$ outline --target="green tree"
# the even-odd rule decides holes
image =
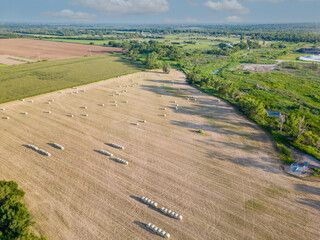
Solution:
[[[21,201],[23,199],[25,192],[19,189],[17,183],[13,182],[0,181],[0,240],[17,240],[15,239],[24,240],[28,240],[32,239],[36,240],[45,239],[35,235],[29,231],[30,226],[34,225],[31,216],[26,207]]]
[[[146,64],[147,68],[152,69],[157,68],[158,66],[157,62],[158,56],[159,55],[155,52],[151,52],[153,53],[149,53],[147,57]]]

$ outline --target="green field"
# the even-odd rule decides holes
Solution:
[[[17,99],[24,98],[58,90],[89,83],[140,71],[144,69],[141,65],[134,63],[118,54],[114,54],[112,55],[99,55],[61,60],[49,61],[23,64],[19,65],[3,67],[0,68],[0,103],[8,102]]]
[[[305,56],[310,54],[293,53],[290,53],[284,56],[279,57],[279,58],[277,59],[282,60],[297,61],[298,59],[296,58],[300,57]]]
[[[94,45],[99,45],[108,44],[109,42],[109,40],[86,40],[70,39],[57,38],[54,38],[50,39],[42,39],[45,40],[49,41],[64,42],[72,43],[87,44],[94,43]]]

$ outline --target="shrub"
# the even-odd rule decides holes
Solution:
[[[197,132],[197,133],[204,134],[205,132],[203,130],[199,129]]]
[[[288,163],[292,163],[295,161],[292,159],[292,155],[290,150],[286,148],[283,144],[277,144],[278,149],[282,156],[281,155],[281,160],[284,161],[284,162],[290,164]]]

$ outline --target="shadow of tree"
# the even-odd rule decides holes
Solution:
[[[317,201],[317,200],[302,198],[304,199],[297,200],[298,203],[311,207],[319,211],[320,211],[320,201]]]
[[[268,165],[273,162],[268,158],[261,157],[257,159],[246,157],[228,156],[223,154],[219,152],[215,152],[207,154],[207,157],[210,158],[216,159],[222,161],[228,161],[234,163],[234,164],[249,168],[257,168],[270,173],[277,174],[282,173],[281,168],[277,168],[273,165]]]
[[[302,184],[295,184],[295,190],[306,193],[320,196],[320,188],[306,185]]]

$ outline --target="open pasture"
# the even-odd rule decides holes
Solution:
[[[49,60],[64,59],[78,57],[86,55],[92,55],[103,54],[113,52],[120,52],[123,50],[120,48],[107,47],[79,44],[58,42],[44,41],[40,40],[24,39],[0,39],[0,55],[4,55],[23,56],[38,60]]]
[[[47,94],[32,98],[0,105],[4,110],[0,111],[0,165],[0,178],[17,181],[20,187],[26,191],[26,203],[37,223],[37,230],[53,240],[106,239],[161,239],[161,235],[150,229],[149,222],[169,233],[172,239],[255,239],[319,239],[320,216],[319,211],[320,196],[318,183],[287,176],[281,169],[275,149],[268,136],[256,125],[242,116],[228,104],[212,96],[205,95],[185,83],[185,77],[180,71],[173,71],[168,75],[150,71],[125,76],[80,87]],[[46,156],[24,146],[31,144],[50,152],[52,156]],[[170,209],[182,216],[181,221],[164,212],[163,208]],[[142,195],[153,201],[148,204],[141,200]],[[63,150],[52,147],[53,143],[62,144]],[[129,164],[121,164],[117,159],[125,160]],[[114,155],[101,154],[101,149]],[[196,133],[200,128],[204,134]],[[124,146],[123,150],[114,146]]]

